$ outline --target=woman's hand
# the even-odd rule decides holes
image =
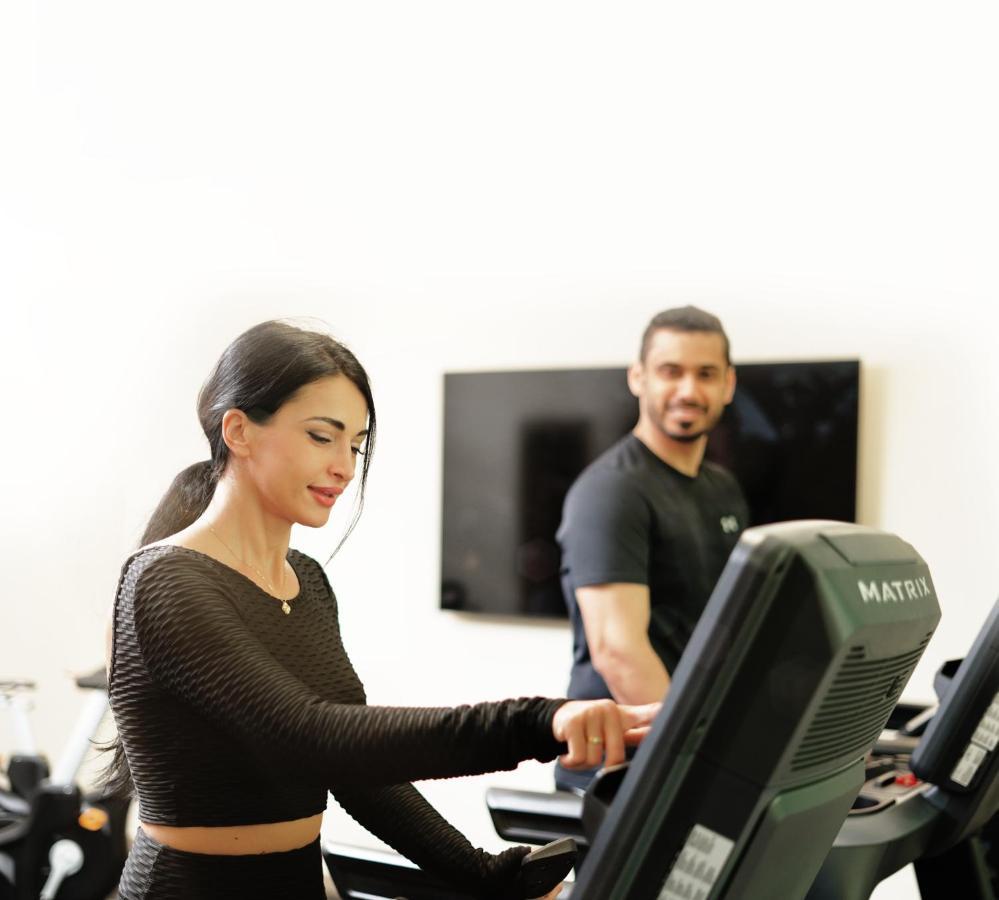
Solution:
[[[567,769],[593,768],[601,764],[612,766],[625,761],[625,747],[637,745],[644,737],[661,706],[659,702],[636,706],[620,705],[609,699],[586,701],[568,701],[557,710],[553,719],[553,734],[556,740],[568,743],[568,752],[559,758],[560,763]]]

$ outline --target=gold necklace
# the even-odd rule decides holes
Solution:
[[[236,553],[221,537],[214,529],[212,525],[208,525],[208,529],[230,554],[242,565],[250,568],[264,581],[273,597],[281,602],[282,610],[286,616],[291,613],[291,607],[288,601],[277,596],[279,592],[274,587],[270,580],[252,563],[245,560]],[[282,594],[284,587],[284,574],[282,569]]]

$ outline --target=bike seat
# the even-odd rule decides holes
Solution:
[[[108,687],[107,676],[105,668],[103,666],[90,673],[76,677],[75,682],[79,688],[107,691]]]

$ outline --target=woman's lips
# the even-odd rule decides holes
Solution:
[[[318,487],[310,485],[308,489],[313,495],[317,502],[326,507],[332,507],[336,501],[337,497],[342,493],[342,489],[334,487]]]

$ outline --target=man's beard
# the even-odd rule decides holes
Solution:
[[[693,443],[708,435],[718,423],[721,417],[723,409],[711,415],[709,409],[700,405],[692,407],[703,413],[707,418],[705,426],[695,431],[677,431],[668,427],[664,420],[665,416],[658,420],[659,429],[666,437],[679,443]],[[667,407],[666,416],[671,410]]]
[[[670,439],[680,443],[693,443],[697,441],[702,437],[707,435],[708,431],[704,429],[694,432],[687,433],[687,432],[676,433],[664,428],[663,431]]]

